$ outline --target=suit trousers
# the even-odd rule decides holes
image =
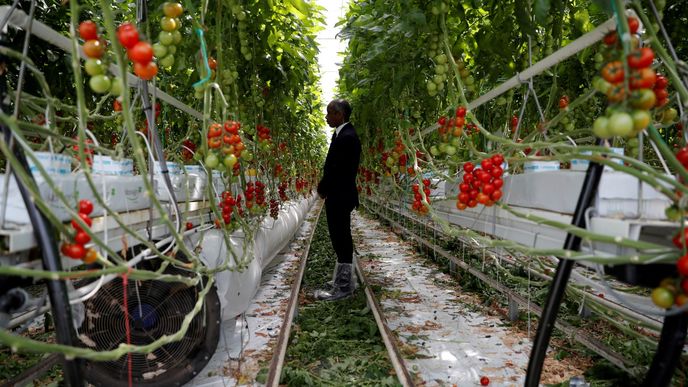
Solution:
[[[339,202],[325,199],[325,207],[330,238],[333,248],[337,256],[337,263],[352,263],[353,253],[353,243],[351,231],[351,213],[353,209],[346,205],[344,205]]]

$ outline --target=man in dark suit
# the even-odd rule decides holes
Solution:
[[[361,144],[354,127],[349,121],[352,109],[348,101],[337,98],[328,104],[326,119],[329,126],[335,129],[323,169],[323,175],[317,189],[319,196],[325,200],[325,207],[330,238],[337,257],[337,262],[332,282],[325,285],[323,289],[316,291],[316,298],[323,300],[336,300],[350,296],[355,288],[353,261],[353,244],[351,232],[351,213],[359,204],[356,180],[361,151]]]

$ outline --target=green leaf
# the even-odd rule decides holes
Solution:
[[[536,36],[536,34],[531,18],[529,11],[529,4],[527,0],[516,0],[515,5],[515,13],[518,25],[524,35]]]
[[[534,8],[535,20],[541,25],[546,25],[547,17],[549,13],[551,4],[549,0],[535,0]]]

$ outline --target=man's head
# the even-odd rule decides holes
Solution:
[[[348,101],[343,99],[335,99],[328,104],[327,109],[326,122],[330,127],[335,128],[339,126],[344,123],[349,121],[352,109]]]

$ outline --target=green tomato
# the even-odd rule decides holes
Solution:
[[[97,75],[92,77],[89,81],[89,85],[93,92],[100,94],[104,94],[110,90],[112,83],[109,77],[105,75]]]
[[[618,112],[611,115],[609,119],[608,128],[609,133],[614,136],[622,136],[624,137],[629,135],[632,133],[634,126],[633,118],[628,113],[622,112]]]
[[[111,95],[120,96],[124,87],[123,86],[123,82],[121,78],[119,77],[115,77],[113,81],[110,90]]]
[[[431,145],[430,151],[431,155],[436,157],[437,156],[441,153],[440,152],[437,146],[433,145],[432,147]]]
[[[233,154],[229,154],[224,158],[223,163],[228,170],[232,170],[237,162],[238,161],[237,157]]]
[[[172,32],[165,31],[161,31],[159,34],[158,38],[161,44],[168,46],[174,43],[174,36]]]
[[[444,90],[445,85],[443,84],[445,83],[441,83],[437,84],[437,91],[441,91]]]
[[[177,48],[177,46],[175,45],[171,45],[167,47],[168,49],[167,53],[168,55],[172,54],[176,54]]]
[[[157,42],[152,46],[153,48],[154,56],[157,58],[162,58],[166,56],[168,52],[168,47],[159,42]]]
[[[246,161],[247,162],[251,162],[253,159],[253,155],[252,153],[245,149],[240,154],[241,159]]]
[[[446,69],[444,65],[439,65],[439,64],[435,66],[435,73],[438,74],[442,74],[446,73]]]
[[[601,77],[597,76],[595,77],[594,77],[592,82],[593,88],[599,92],[606,94],[609,89],[610,89],[612,85]]]
[[[605,139],[609,138],[612,136],[610,133],[608,128],[609,124],[609,119],[605,116],[597,118],[594,122],[593,127],[593,131],[594,135],[600,138]]]
[[[451,145],[447,145],[445,149],[445,153],[450,156],[456,154],[456,149],[455,147]]]
[[[175,59],[173,54],[169,54],[160,60],[159,63],[162,67],[168,68],[173,66],[174,64]]]
[[[428,81],[426,84],[427,89],[429,92],[436,91],[437,87],[437,84],[435,83],[431,80],[432,81]]]
[[[85,65],[85,70],[88,75],[93,76],[104,74],[105,70],[102,61],[99,59],[91,58],[86,60]]]
[[[499,106],[502,106],[506,104],[507,101],[506,100],[504,97],[500,97],[496,100],[496,104]]]
[[[672,221],[679,221],[681,218],[681,211],[674,205],[667,207],[665,211],[666,218]]]
[[[209,153],[206,157],[204,161],[205,166],[209,169],[213,169],[217,168],[219,164],[219,160],[216,154],[214,153]]]
[[[172,32],[173,41],[175,45],[177,45],[181,43],[182,39],[182,35],[180,31],[179,30],[175,30],[177,31]]]
[[[448,58],[447,57],[445,54],[441,54],[437,56],[436,55],[435,60],[437,63],[442,65],[447,63]]]
[[[676,118],[677,118],[678,114],[677,110],[673,108],[669,108],[664,111],[661,118],[661,123],[666,124],[672,123]]]
[[[474,82],[475,82],[473,77],[469,75],[470,76],[465,77],[464,82],[467,86],[470,86],[474,84]]]
[[[166,17],[161,18],[160,23],[161,29],[164,31],[171,32],[177,29],[178,25],[175,19],[170,17],[164,16]]]
[[[236,16],[239,21],[241,21],[246,20],[247,16],[245,12],[244,11],[240,11]]]

